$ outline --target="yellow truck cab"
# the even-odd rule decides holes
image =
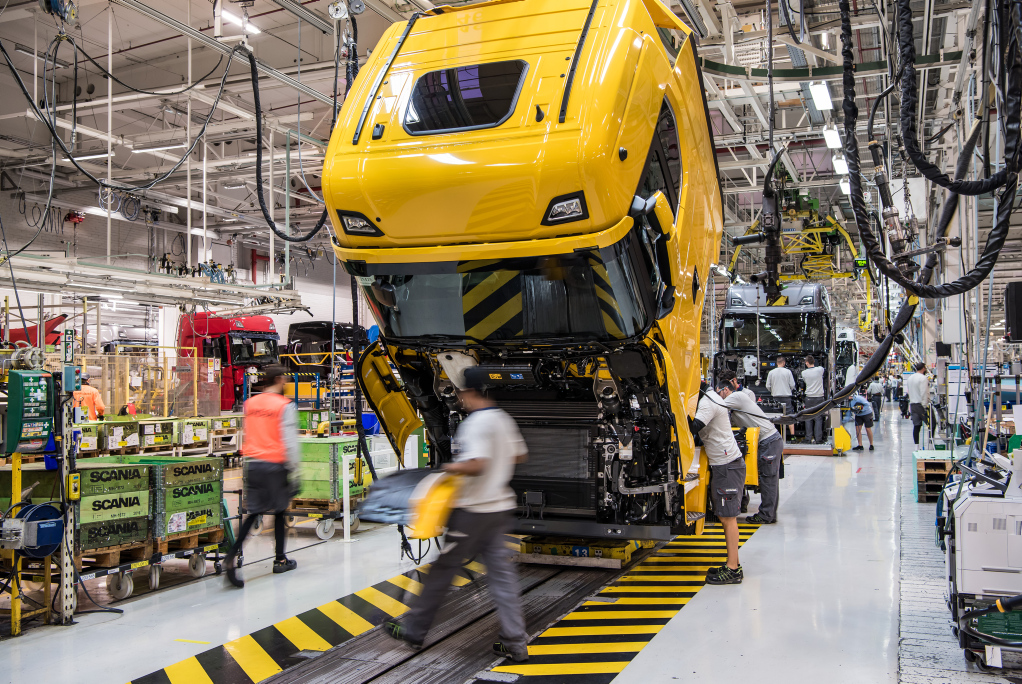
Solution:
[[[351,87],[332,136],[324,164],[323,188],[333,223],[335,253],[362,287],[382,336],[359,360],[358,379],[396,449],[424,422],[433,467],[451,459],[451,438],[463,416],[454,392],[466,366],[479,365],[488,371],[493,399],[516,419],[529,448],[529,461],[518,466],[512,484],[519,498],[519,532],[654,540],[701,531],[706,502],[706,467],[698,463],[685,415],[694,415],[700,377],[700,323],[709,266],[717,257],[722,229],[722,197],[693,34],[660,0],[496,0],[458,8],[440,7],[388,29]]]

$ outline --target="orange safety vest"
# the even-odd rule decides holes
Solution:
[[[88,408],[89,420],[96,420],[99,413],[105,413],[105,405],[102,399],[102,395],[97,388],[83,384],[82,389],[73,392],[73,407],[78,408]]]
[[[267,392],[256,394],[244,402],[245,419],[242,452],[245,457],[276,463],[284,463],[287,459],[287,449],[281,434],[281,418],[286,406],[293,402],[281,394]]]

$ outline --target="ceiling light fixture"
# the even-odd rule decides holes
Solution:
[[[849,178],[845,177],[840,180],[839,184],[842,191],[847,195],[851,196],[851,191],[850,182]]]
[[[842,147],[840,136],[837,128],[835,124],[832,122],[824,125],[822,132],[826,143],[827,147],[831,149],[838,149]]]
[[[168,143],[147,147],[138,147],[132,148],[132,152],[139,153],[143,153],[160,151],[174,149],[186,148],[189,144],[186,142],[177,142],[175,143]]]
[[[16,43],[15,46],[15,51],[28,56],[32,56],[41,61],[47,62],[47,57],[43,53],[35,52],[32,48]],[[56,60],[50,59],[50,63],[56,63],[57,68],[67,68],[70,66],[68,62],[58,59]]]
[[[846,175],[850,172],[848,166],[844,153],[838,152],[833,155],[832,160],[834,173],[838,175]]]
[[[809,86],[810,93],[815,106],[819,111],[834,110],[833,100],[830,93],[828,84],[823,81],[815,83],[811,83]]]
[[[112,155],[110,154],[112,153],[105,152],[99,153],[84,155],[75,156],[73,160],[79,161],[95,159],[106,158]],[[62,161],[67,162],[72,160],[68,157],[62,157]]]
[[[230,23],[241,26],[244,31],[254,35],[262,32],[256,27],[249,22],[226,10],[222,10],[221,16]]]

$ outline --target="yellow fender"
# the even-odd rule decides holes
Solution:
[[[842,424],[834,428],[834,446],[837,451],[847,451],[851,449],[851,437],[848,431],[847,431]]]
[[[444,472],[438,472],[424,478],[415,489],[409,500],[412,524],[407,525],[408,537],[414,539],[429,539],[440,536],[444,531],[461,486],[461,478]]]

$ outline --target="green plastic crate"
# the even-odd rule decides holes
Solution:
[[[82,524],[112,520],[120,520],[150,515],[150,490],[139,491],[103,494],[91,496],[83,496],[80,501],[78,518]]]
[[[316,430],[320,422],[329,420],[330,416],[330,412],[325,409],[314,409],[298,408],[298,428],[301,430]]]
[[[78,470],[81,475],[82,496],[87,496],[111,493],[148,490],[150,486],[150,474],[148,465],[124,465],[92,462],[100,459],[87,459],[78,463]],[[46,471],[43,463],[32,463],[22,465],[22,491],[36,484],[27,498],[37,502],[60,498],[59,471]],[[11,495],[11,465],[0,467],[0,496],[8,500]]]
[[[200,507],[217,506],[222,498],[222,487],[220,482],[201,482],[197,483],[166,487],[163,491],[163,510],[168,513],[181,511]]]
[[[181,511],[171,512],[159,518],[161,522],[156,531],[156,536],[163,537],[183,532],[196,531],[219,527],[222,521],[221,506],[218,502],[212,505],[197,507]]]
[[[103,437],[101,444],[105,450],[135,449],[140,446],[139,423],[132,420],[106,421],[103,427]]]
[[[139,421],[140,446],[147,447],[172,446],[176,444],[176,436],[175,421],[171,419],[166,420],[147,420]]]
[[[240,429],[242,422],[242,417],[238,415],[229,415],[227,416],[219,416],[211,419],[211,429],[214,430]]]
[[[182,419],[177,422],[177,443],[185,447],[201,445],[208,443],[209,437],[210,419],[206,418],[191,418],[187,419]]]
[[[122,520],[112,520],[82,524],[78,527],[76,548],[80,550],[89,550],[132,543],[146,540],[149,536],[150,530],[150,520],[146,515]]]

